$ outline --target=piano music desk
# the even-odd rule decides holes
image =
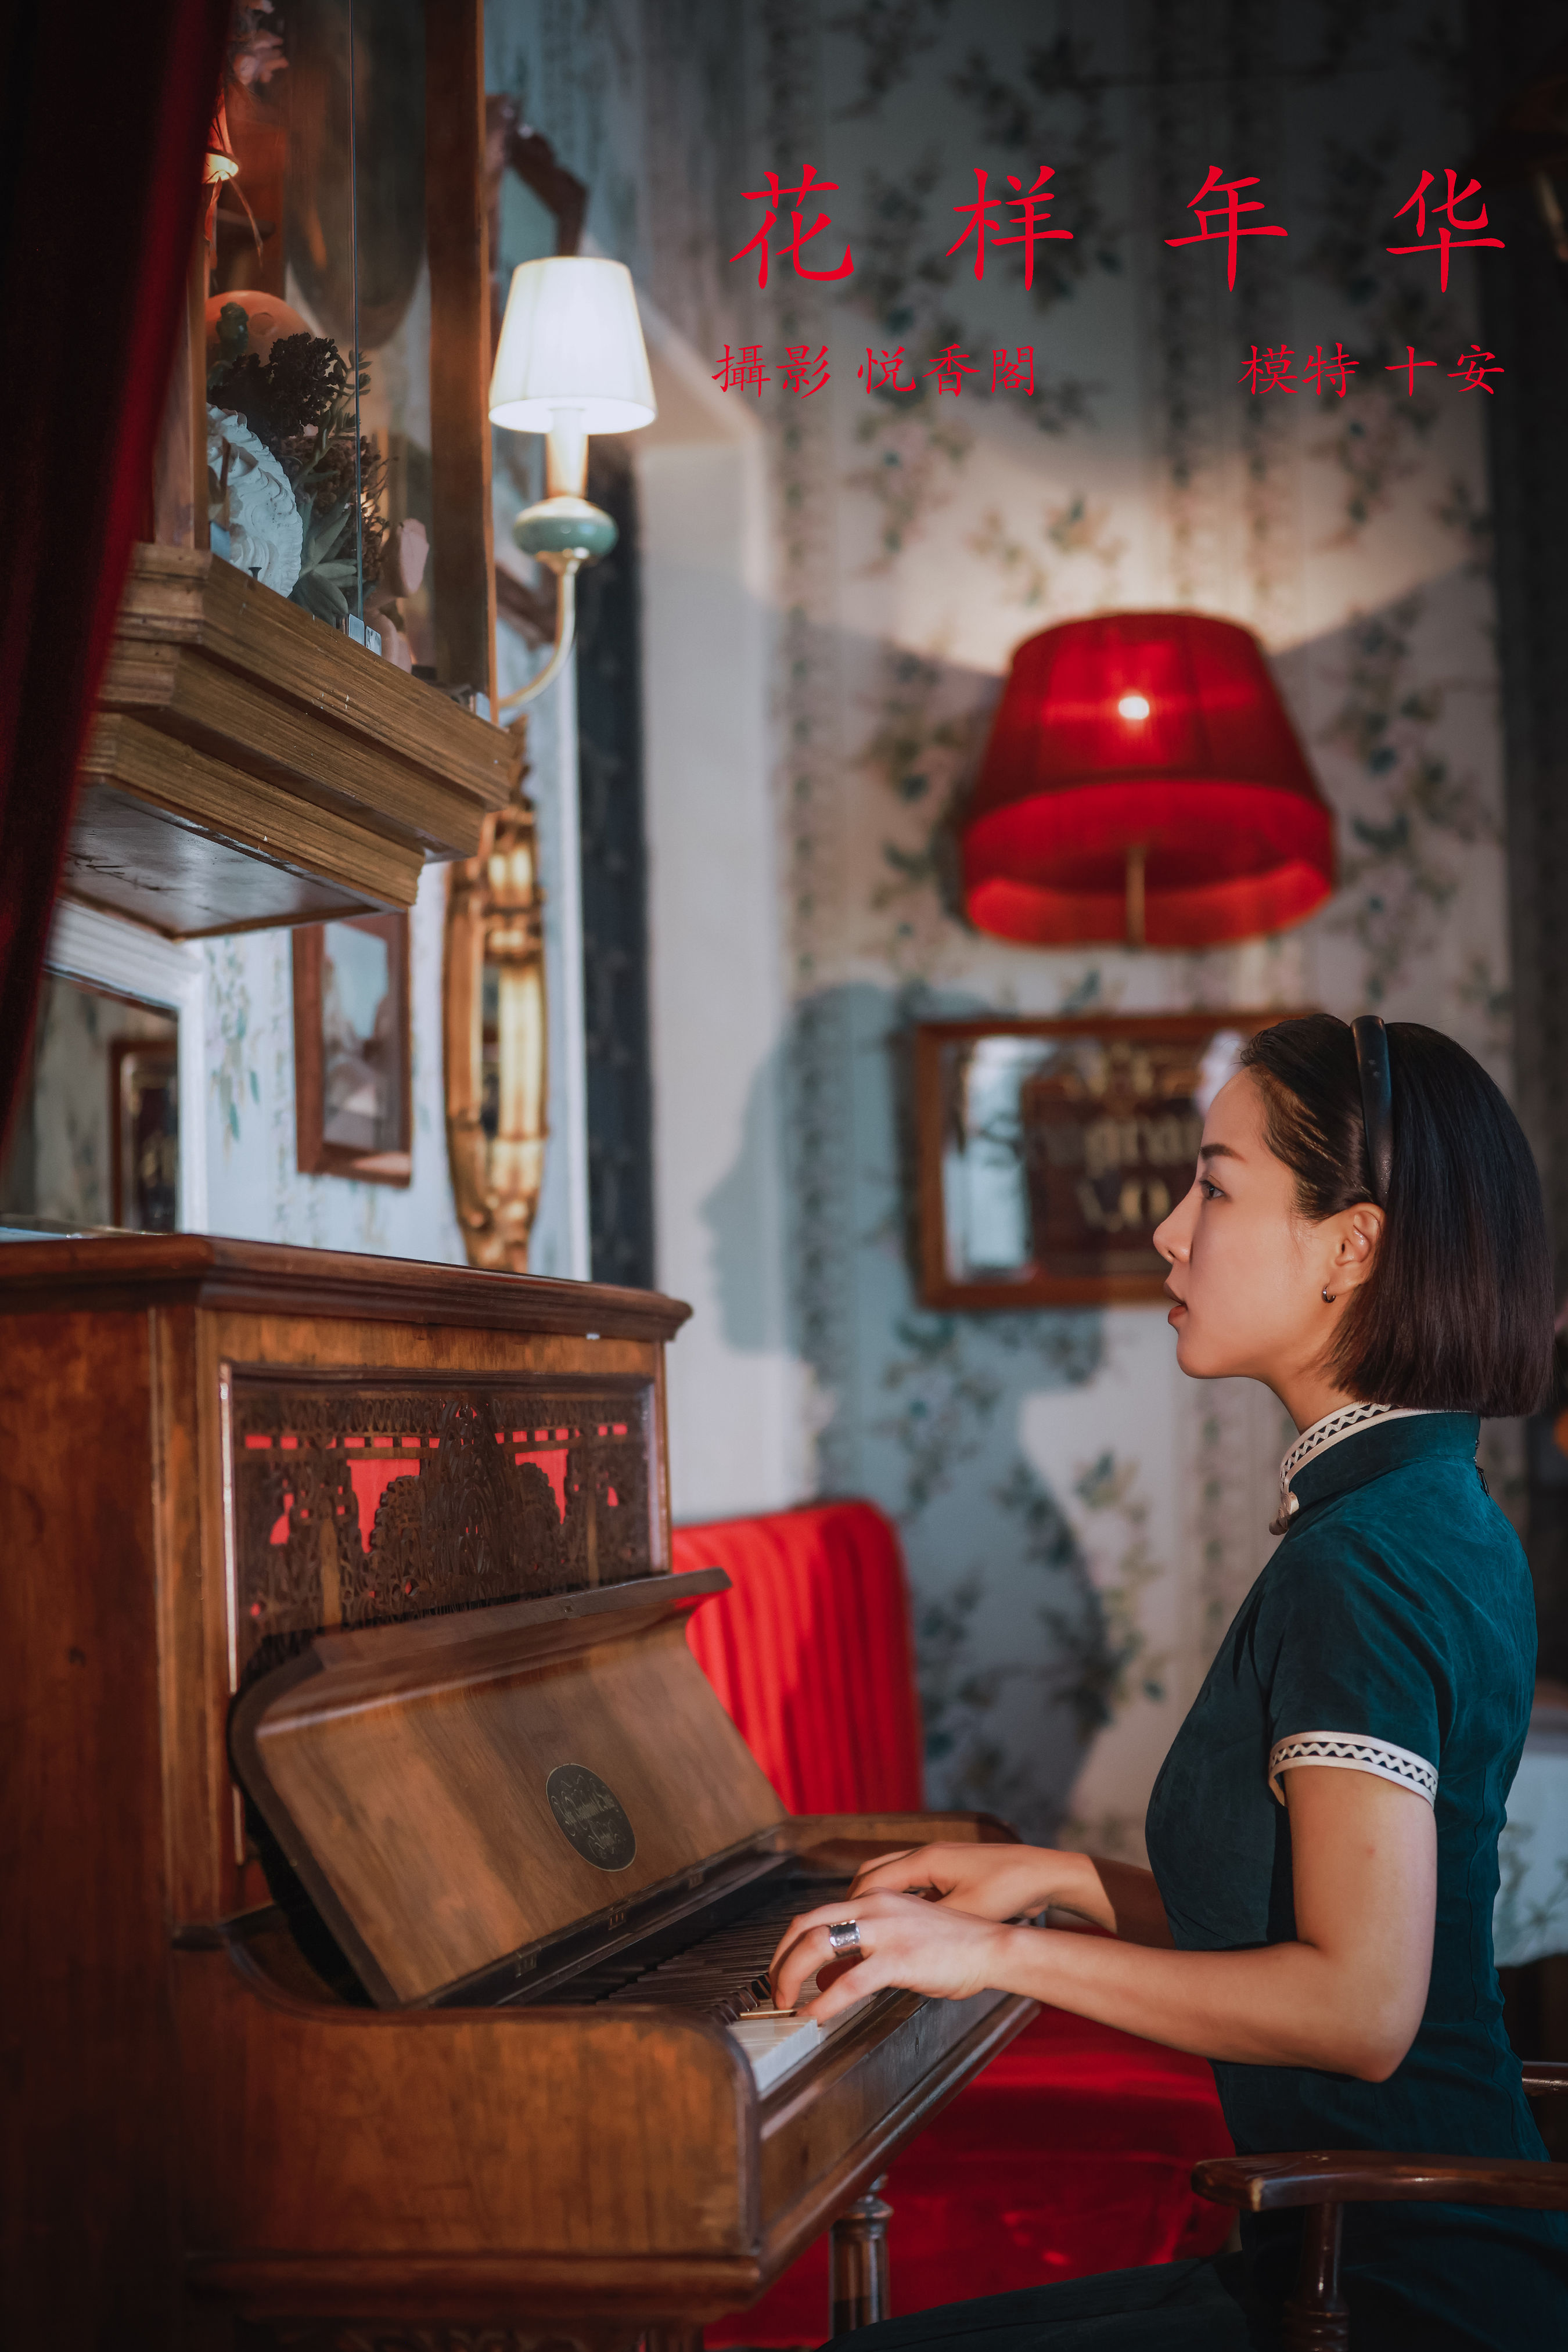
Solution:
[[[763,2091],[729,2017],[771,1951],[778,1913],[823,1897],[868,1853],[931,1838],[1010,1836],[982,1815],[788,1818],[687,1649],[685,1613],[724,1577],[669,1576],[662,1353],[688,1310],[655,1295],[186,1236],[8,1244],[0,1264],[0,1633],[6,1657],[4,2063],[9,2120],[0,2184],[0,2338],[19,2349],[458,2352],[480,2327],[486,2352],[568,2341],[611,2352],[646,2333],[679,2340],[758,2294],[1034,2013],[1031,2003],[991,1993],[953,2004],[884,1991]]]

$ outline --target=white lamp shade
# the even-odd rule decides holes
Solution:
[[[494,423],[517,431],[549,432],[556,422],[556,410],[575,410],[580,429],[589,435],[626,431],[652,423],[657,411],[631,275],[622,263],[605,259],[557,257],[521,264],[513,273],[490,384],[489,415]]]

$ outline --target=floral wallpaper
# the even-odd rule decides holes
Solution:
[[[414,1076],[413,1179],[406,1188],[300,1174],[297,1165],[291,934],[286,930],[231,935],[206,942],[209,1227],[214,1233],[318,1247],[460,1262],[464,1256],[447,1173],[440,1052],[440,974],[445,873],[427,867],[411,921],[410,975]]]
[[[1507,352],[1476,380],[1478,254],[1456,253],[1445,292],[1435,255],[1389,256],[1410,190],[1468,152],[1463,16],[1456,0],[775,0],[641,9],[612,0],[491,0],[491,87],[510,87],[594,191],[588,225],[718,369],[749,345],[773,373],[727,395],[756,404],[773,448],[777,869],[792,1011],[777,1052],[786,1101],[792,1345],[807,1367],[817,1490],[871,1494],[899,1519],[914,1587],[932,1795],[1137,1853],[1152,1777],[1231,1613],[1265,1559],[1283,1415],[1260,1391],[1183,1381],[1159,1310],[954,1317],[921,1309],[909,1276],[905,1032],[918,1017],[995,1009],[1366,1006],[1449,1029],[1510,1083],[1510,1013],[1483,408],[1508,394]],[[1311,922],[1278,937],[1206,953],[1026,950],[974,934],[954,910],[953,830],[1012,649],[1038,628],[1098,609],[1178,604],[1237,618],[1260,635],[1339,826],[1340,890]],[[1029,181],[1048,162],[1058,241],[1037,246],[1029,288],[1017,252],[952,250],[978,168]],[[824,268],[852,248],[848,275],[808,280],[786,258],[783,214],[765,289],[742,250],[763,216],[745,191],[819,174]],[[1222,248],[1173,245],[1215,160],[1288,235],[1241,246],[1233,292]],[[830,372],[816,393],[779,364],[803,349]],[[1302,375],[1313,351],[1340,352],[1342,374]]]

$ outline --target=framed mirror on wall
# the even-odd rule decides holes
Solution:
[[[297,929],[292,935],[298,1166],[301,1172],[404,1186],[412,1181],[412,1055],[408,917],[395,914],[351,919]]]
[[[205,968],[202,951],[96,909],[63,901],[56,909],[36,1013],[29,1066],[0,1167],[0,1234],[111,1229],[149,1232],[204,1231],[207,1215],[206,1139],[204,1125]]]
[[[1167,1268],[1152,1244],[1153,1231],[1192,1184],[1206,1108],[1234,1070],[1244,1040],[1291,1013],[1227,1011],[1163,1015],[1104,1015],[1048,1019],[986,1017],[920,1024],[913,1033],[919,1288],[924,1305],[963,1310],[1159,1301]]]

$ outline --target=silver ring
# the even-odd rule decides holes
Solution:
[[[827,1929],[828,1939],[831,1950],[836,1956],[861,1955],[862,1949],[859,1927],[856,1920],[850,1919],[830,1924]]]

